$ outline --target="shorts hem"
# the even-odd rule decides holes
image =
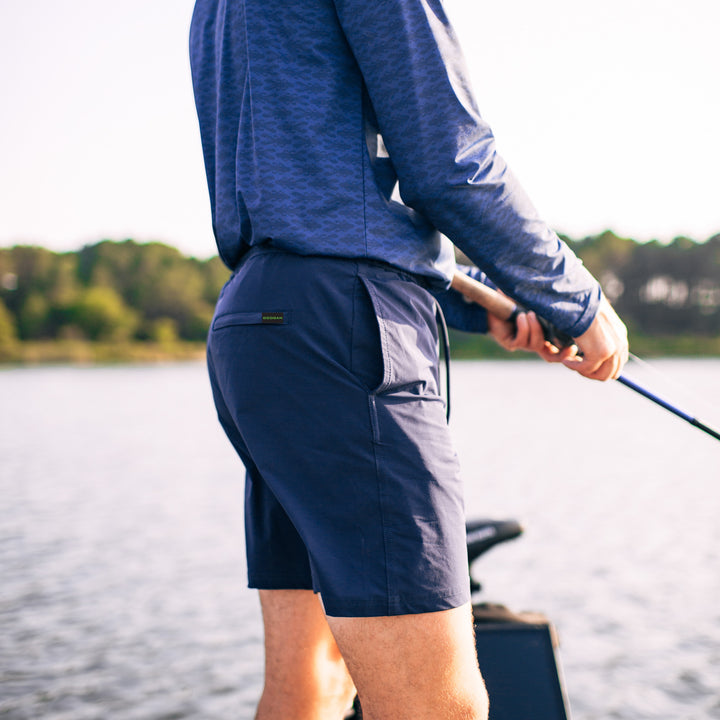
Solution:
[[[454,609],[470,602],[470,593],[468,589],[461,592],[446,595],[399,597],[368,599],[356,598],[341,598],[322,595],[324,608],[327,615],[333,617],[381,617],[405,615],[422,614]]]
[[[296,580],[284,578],[251,577],[248,581],[248,588],[260,590],[314,590],[313,585],[302,579]]]

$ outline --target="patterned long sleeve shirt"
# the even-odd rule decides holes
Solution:
[[[493,134],[477,109],[457,39],[440,0],[196,0],[190,36],[191,67],[218,251],[228,267],[234,268],[250,246],[266,242],[293,252],[381,260],[423,277],[449,307],[455,327],[483,330],[482,314],[457,302],[454,291],[444,292],[456,267],[451,240],[502,290],[574,337],[587,330],[597,310],[601,288],[574,254],[541,219],[496,149]]]

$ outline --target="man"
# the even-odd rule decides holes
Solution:
[[[208,362],[219,419],[246,467],[246,527],[249,585],[259,589],[265,627],[266,675],[257,718],[338,719],[357,688],[366,718],[374,720],[487,718],[487,699],[475,656],[470,613],[461,484],[438,390],[434,292],[453,326],[492,333],[507,347],[529,349],[598,380],[616,377],[627,357],[626,332],[592,276],[538,216],[495,149],[492,133],[476,110],[453,31],[438,0],[197,0],[191,30],[191,64],[218,251],[233,273],[218,302],[208,344]],[[504,291],[575,339],[580,352],[545,345],[535,314],[520,315],[516,329],[468,303],[448,286],[456,267],[448,237]]]

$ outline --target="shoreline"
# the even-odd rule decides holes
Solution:
[[[206,342],[191,341],[155,342],[147,341],[125,342],[93,342],[85,340],[49,340],[16,342],[0,349],[0,368],[61,364],[84,365],[180,362],[205,360]],[[690,336],[656,337],[635,336],[631,334],[631,351],[636,355],[649,358],[720,358],[720,338]],[[508,353],[488,337],[451,331],[450,344],[451,360],[533,360],[534,356],[526,352]]]
[[[720,357],[720,337],[688,336],[646,336],[630,331],[630,349],[633,354],[646,358],[713,358]],[[532,358],[531,353],[521,352],[511,353],[503,350],[491,337],[458,332],[450,330],[450,351],[451,359],[507,359],[511,360]]]
[[[17,342],[12,347],[0,349],[0,368],[62,364],[83,365],[175,362],[205,360],[205,342],[129,342],[117,343],[68,340],[66,341],[35,341]]]

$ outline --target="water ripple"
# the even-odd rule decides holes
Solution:
[[[12,370],[0,373],[0,392],[6,409],[0,421],[0,560],[3,570],[0,600],[0,718],[11,720],[250,720],[262,683],[262,635],[257,597],[246,589],[242,526],[242,471],[218,428],[202,365],[161,367]],[[582,382],[560,369],[537,364],[455,363],[453,433],[466,476],[468,514],[518,517],[528,525],[524,539],[490,554],[480,570],[488,599],[546,612],[560,631],[562,659],[575,720],[703,720],[720,717],[720,614],[718,454],[716,446],[616,387]],[[715,388],[715,405],[720,405],[719,362],[693,364],[692,373],[700,387]],[[562,436],[562,453],[548,453],[549,434],[540,425]],[[492,420],[478,429],[479,403],[492,410]],[[520,444],[523,453],[507,453],[508,441]]]

